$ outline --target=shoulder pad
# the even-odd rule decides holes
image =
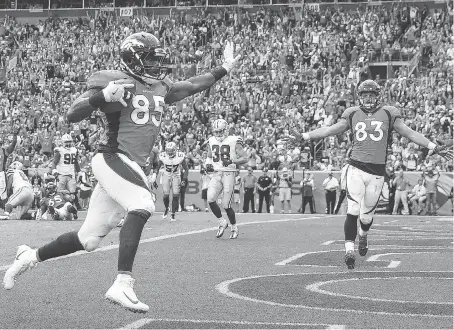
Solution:
[[[342,117],[346,117],[346,116],[350,115],[350,114],[360,110],[361,109],[357,106],[352,106],[354,107],[350,107],[345,110],[344,111],[342,115]]]
[[[393,117],[398,118],[396,117],[401,117],[401,114],[399,109],[393,106],[382,106],[382,109],[386,111],[389,111]]]
[[[126,74],[120,71],[116,70],[102,70],[97,72],[96,72],[89,77],[87,81],[87,86],[89,89],[98,88],[96,89],[101,89],[106,87],[110,81],[113,81],[121,79],[129,79],[133,80],[135,79]]]

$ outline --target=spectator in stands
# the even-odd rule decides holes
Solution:
[[[423,206],[426,200],[426,189],[423,184],[423,180],[421,177],[413,188],[409,197],[410,204],[413,206],[416,206],[416,210],[418,215],[422,213],[423,207],[421,206]]]

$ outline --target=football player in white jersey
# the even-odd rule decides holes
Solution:
[[[222,193],[223,194],[222,205],[225,210],[231,225],[231,239],[237,239],[239,232],[236,224],[235,213],[232,207],[234,195],[234,189],[237,166],[247,162],[247,153],[244,151],[242,138],[238,136],[228,136],[228,130],[229,128],[227,122],[223,119],[218,119],[213,122],[212,127],[214,136],[210,137],[208,141],[208,155],[206,161],[206,166],[207,172],[213,174],[208,186],[207,197],[209,205],[213,213],[220,222],[216,237],[220,239],[228,225],[227,220],[222,217],[221,209],[216,202],[217,197]]]
[[[172,202],[171,221],[175,221],[175,214],[178,209],[179,205],[180,190],[186,188],[189,169],[185,159],[185,155],[181,152],[177,152],[177,145],[173,142],[168,142],[165,147],[165,151],[160,153],[159,168],[164,167],[164,170],[162,176],[163,200],[165,208],[163,219],[167,218],[169,211],[170,193],[172,190]],[[183,171],[183,175],[181,175],[181,168]]]
[[[58,173],[57,188],[58,191],[64,190],[68,190],[71,195],[71,201],[74,201],[78,206],[78,202],[76,199],[76,190],[77,186],[76,179],[76,175],[80,170],[80,166],[78,160],[78,150],[73,145],[73,141],[72,137],[68,134],[64,134],[62,137],[63,146],[57,147],[54,150],[54,154],[53,167],[55,167]]]
[[[0,217],[1,220],[12,219],[22,219],[31,207],[34,199],[34,195],[32,186],[27,177],[22,170],[23,164],[18,161],[14,161],[9,167],[7,171],[7,190],[9,194],[9,198],[6,204],[4,215]]]

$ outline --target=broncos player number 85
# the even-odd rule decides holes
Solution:
[[[8,289],[12,288],[18,276],[38,262],[73,253],[80,250],[92,251],[96,249],[103,238],[118,225],[123,215],[127,213],[119,235],[118,274],[115,280],[105,295],[106,299],[123,307],[138,312],[146,312],[150,308],[136,297],[132,269],[144,225],[154,212],[155,208],[147,177],[144,172],[146,161],[160,133],[161,120],[166,106],[209,88],[231,71],[241,57],[233,55],[233,44],[228,42],[224,49],[224,62],[210,72],[174,83],[168,77],[170,70],[170,52],[162,46],[160,40],[150,33],[138,32],[125,38],[119,48],[121,70],[104,70],[94,73],[87,81],[87,91],[77,98],[67,113],[67,121],[78,122],[88,117],[96,110],[100,110],[105,133],[99,138],[99,147],[92,160],[92,170],[97,182],[92,194],[86,218],[82,226],[78,231],[64,234],[36,251],[25,245],[18,249],[17,258],[5,274],[3,286]]]
[[[381,88],[375,81],[366,80],[359,85],[357,90],[359,106],[354,106],[345,110],[340,120],[334,125],[317,129],[313,131],[301,134],[294,132],[287,140],[318,140],[350,130],[353,136],[352,144],[345,176],[345,185],[348,202],[347,215],[344,226],[345,244],[345,262],[348,268],[352,269],[355,265],[354,244],[358,230],[359,236],[358,252],[362,256],[366,255],[368,249],[367,234],[372,224],[374,212],[379,200],[384,181],[388,142],[392,139],[392,132],[395,131],[409,140],[446,158],[452,160],[452,153],[445,148],[441,147],[430,141],[421,134],[409,128],[404,122],[398,109],[393,106],[381,105]],[[358,216],[360,225],[357,230],[357,222]]]

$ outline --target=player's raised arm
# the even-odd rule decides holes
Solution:
[[[6,148],[5,147],[5,152],[6,156],[9,156],[14,150],[16,146],[17,142],[17,140],[19,132],[19,127],[15,126],[13,129],[13,136],[11,144]]]
[[[295,140],[299,142],[311,140],[317,140],[343,133],[349,129],[349,125],[346,119],[341,118],[337,123],[327,127],[322,127],[312,131],[305,133],[300,134],[293,130],[290,137],[284,137],[283,140]]]
[[[233,42],[227,42],[224,51],[224,62],[222,65],[215,68],[209,73],[196,76],[184,81],[174,83],[171,88],[165,99],[166,104],[171,104],[183,99],[191,95],[196,94],[207,89],[213,85],[219,80],[230,72],[232,68],[236,65],[241,56],[237,55],[235,58],[233,55]]]
[[[428,148],[431,152],[431,154],[438,154],[443,157],[449,160],[453,160],[453,154],[451,148],[446,146],[444,147],[439,146],[429,140],[421,134],[413,130],[407,126],[401,118],[397,118],[394,123],[393,127],[397,133],[407,138],[413,142],[425,148]]]
[[[238,140],[235,147],[235,151],[237,158],[232,162],[235,163],[237,165],[241,165],[247,163],[248,159],[248,156],[245,150],[244,149],[243,144],[241,139],[238,139]]]

